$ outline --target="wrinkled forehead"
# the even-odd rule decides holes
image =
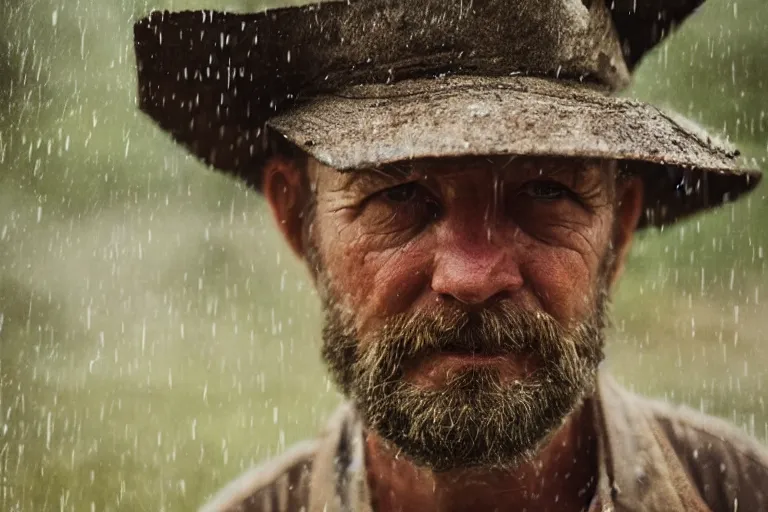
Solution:
[[[472,156],[457,158],[431,158],[410,160],[376,167],[341,172],[311,158],[308,167],[310,179],[314,182],[321,180],[334,182],[334,189],[345,189],[370,183],[375,184],[385,181],[417,180],[448,181],[470,180],[481,184],[485,182],[490,186],[501,181],[523,181],[539,178],[556,177],[565,181],[588,181],[611,189],[618,173],[618,163],[614,160],[554,157],[490,156]]]

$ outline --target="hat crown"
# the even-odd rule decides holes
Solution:
[[[457,73],[467,72],[489,75],[520,73],[594,80],[618,89],[629,82],[629,74],[609,10],[603,1],[567,0],[360,0],[343,5],[339,16],[325,17],[322,12],[334,8],[334,3],[317,7],[317,15],[328,21],[304,33],[294,44],[297,51],[306,46],[313,46],[312,54],[321,54],[320,62],[334,63],[334,69],[326,70],[322,81],[355,83],[366,76],[381,78],[383,69],[392,79],[438,71]]]
[[[629,73],[611,15],[604,0],[347,0],[247,14],[195,11],[175,13],[155,12],[135,24],[140,107],[210,164],[225,168],[250,167],[265,154],[258,140],[266,121],[299,98],[351,85],[452,74],[499,76],[518,74],[574,79],[598,83],[615,90],[629,83]],[[245,157],[224,158],[219,150],[223,147],[229,156],[238,153]],[[200,133],[216,133],[217,140],[201,137]],[[200,94],[213,89],[220,94]]]
[[[629,74],[609,9],[603,0],[356,0],[327,2],[298,8],[284,8],[246,16],[248,22],[242,23],[243,17],[211,12],[173,14],[169,24],[165,14],[158,13],[136,24],[138,60],[154,60],[153,64],[176,60],[178,51],[200,53],[206,69],[187,71],[200,73],[247,71],[249,81],[257,86],[269,82],[293,96],[302,92],[322,90],[358,83],[381,82],[443,73],[497,76],[515,73],[595,81],[616,89],[629,84]],[[181,30],[191,26],[203,27],[198,34],[167,33],[176,20]],[[184,18],[202,16],[194,25]],[[174,43],[177,37],[189,46],[179,47]],[[211,46],[218,47],[215,56],[210,53]]]

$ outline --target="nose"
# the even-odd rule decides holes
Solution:
[[[512,254],[512,249],[498,244],[484,235],[477,236],[477,232],[483,229],[475,229],[475,234],[468,236],[454,236],[439,248],[436,255],[431,285],[432,289],[443,298],[452,299],[467,305],[478,305],[508,297],[522,286],[523,278]]]

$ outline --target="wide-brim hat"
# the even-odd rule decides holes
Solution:
[[[734,199],[758,185],[761,173],[744,165],[735,149],[717,141],[690,122],[646,104],[615,96],[630,80],[630,72],[644,55],[703,0],[359,0],[349,0],[245,14],[209,11],[155,12],[135,24],[140,108],[196,156],[217,169],[237,175],[258,189],[263,165],[277,146],[269,139],[279,135],[328,166],[346,172],[414,159],[484,155],[537,156],[615,159],[642,176],[646,184],[645,209],[640,226],[668,224],[690,214]]]

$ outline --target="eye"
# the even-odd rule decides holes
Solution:
[[[393,203],[407,203],[417,199],[418,196],[422,187],[416,183],[411,182],[389,188],[380,192],[381,197],[387,201]]]
[[[531,198],[546,201],[553,201],[565,198],[569,196],[570,192],[566,186],[554,181],[535,181],[525,184],[521,190],[521,192]]]
[[[433,194],[422,184],[418,182],[408,182],[382,190],[369,197],[365,203],[367,218],[379,222],[385,222],[391,226],[410,227],[423,226],[440,217],[441,207]]]

